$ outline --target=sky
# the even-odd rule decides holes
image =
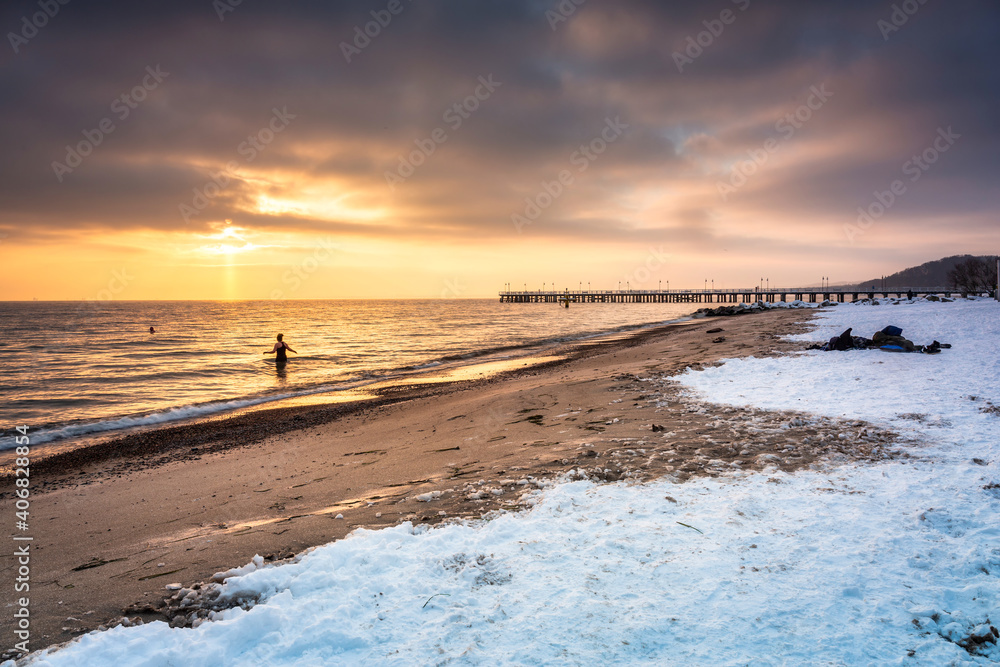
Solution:
[[[638,289],[809,285],[863,280],[949,255],[996,253],[1000,164],[1000,6],[982,1],[821,2],[741,0],[677,3],[631,0],[400,0],[269,3],[233,0],[161,3],[12,0],[0,8],[0,133],[0,255],[4,299],[239,299],[492,297],[505,288]]]

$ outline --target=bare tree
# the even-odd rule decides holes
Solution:
[[[964,261],[957,264],[948,274],[948,278],[950,285],[966,294],[987,292],[994,296],[997,283],[996,258],[992,257],[981,258],[977,257],[970,257]]]

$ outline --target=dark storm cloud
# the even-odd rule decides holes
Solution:
[[[655,229],[690,229],[692,242],[701,239],[710,209],[741,204],[768,213],[850,215],[941,127],[953,126],[964,137],[893,213],[984,211],[994,206],[1000,77],[996,70],[1000,9],[977,2],[927,3],[886,39],[877,22],[891,17],[892,3],[713,2],[674,7],[675,3],[589,0],[551,28],[557,1],[427,2],[401,0],[401,11],[346,63],[343,46],[389,2],[267,4],[244,1],[220,19],[211,1],[176,3],[68,3],[15,54],[7,42],[0,70],[0,122],[5,138],[0,164],[2,224],[44,228],[183,229],[178,209],[230,161],[241,167],[190,223],[194,228],[228,216],[258,227],[284,226],[391,237],[449,234],[475,239],[510,234],[510,214],[569,161],[576,148],[598,136],[605,119],[619,117],[631,127],[550,211],[559,224],[537,225],[548,236],[602,240],[618,232],[645,241],[646,233],[612,217],[595,226],[573,207],[593,207],[634,184],[684,189],[699,178],[711,191],[732,165],[775,133],[775,121],[804,103],[812,86],[829,82],[835,96],[785,144],[786,151],[843,137],[857,150],[823,155],[787,171],[764,166],[726,205],[714,196],[681,207],[687,212]],[[404,227],[248,214],[256,186],[248,180],[259,169],[293,173],[301,184],[335,178],[343,188],[411,208]],[[449,139],[394,193],[384,176],[436,128],[445,128]],[[60,183],[51,166],[108,118],[115,127]],[[479,77],[492,75],[502,84],[456,129],[445,123],[444,112],[474,93]],[[244,141],[266,127],[276,107],[296,116],[282,133],[247,162]],[[736,18],[679,72],[676,57],[726,9]],[[112,105],[143,82],[148,66],[170,73],[123,119]],[[13,2],[0,11],[0,30],[18,33],[22,17],[39,11],[35,2]]]

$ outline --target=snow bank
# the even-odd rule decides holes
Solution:
[[[852,326],[855,334],[868,336],[889,324],[900,326],[905,336],[921,345],[936,340],[954,345],[938,355],[884,353],[879,350],[836,352],[813,351],[778,359],[738,359],[704,371],[686,373],[681,381],[707,400],[736,406],[743,405],[868,420],[918,438],[925,446],[910,453],[916,458],[872,467],[844,467],[843,472],[866,500],[864,512],[889,514],[893,521],[908,527],[881,558],[886,569],[878,589],[921,589],[908,604],[918,631],[966,645],[999,661],[995,631],[991,642],[984,629],[1000,625],[1000,407],[1000,303],[988,300],[961,300],[951,303],[920,301],[891,301],[879,305],[855,304],[820,314],[816,331],[791,339],[824,341]],[[977,660],[976,656],[958,653],[949,660]],[[917,651],[916,656],[933,665],[936,659]]]
[[[729,360],[722,366],[684,374],[682,382],[712,402],[780,410],[800,410],[832,417],[843,417],[872,420],[942,445],[939,456],[964,456],[972,446],[980,448],[978,456],[996,456],[997,439],[984,437],[985,431],[997,427],[997,416],[982,411],[991,403],[1000,405],[1000,302],[983,300],[942,303],[905,301],[879,306],[852,304],[818,314],[816,331],[788,338],[792,340],[823,342],[852,326],[855,334],[868,337],[890,323],[902,327],[903,336],[921,345],[937,340],[955,346],[936,355],[888,353],[880,350],[855,350],[843,352],[810,351],[790,357],[761,359],[749,358]],[[967,446],[953,447],[956,442]]]
[[[736,360],[680,379],[710,401],[851,416],[902,428],[927,443],[909,459],[796,473],[743,473],[673,485],[664,481],[644,485],[564,483],[539,493],[532,510],[477,523],[358,531],[286,565],[255,567],[225,580],[224,596],[260,596],[264,601],[247,611],[235,608],[194,629],[172,629],[162,622],[86,635],[64,649],[37,656],[34,666],[170,665],[656,664],[712,665],[855,664],[903,665],[986,664],[1000,659],[990,628],[1000,621],[1000,488],[984,488],[999,482],[1000,415],[980,411],[1000,402],[1000,306],[989,301],[889,306],[843,306],[821,314],[820,329],[808,338],[826,339],[850,325],[865,335],[893,323],[918,343],[936,339],[956,346],[937,356],[866,351],[809,353],[780,359]]]

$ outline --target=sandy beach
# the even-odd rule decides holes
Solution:
[[[667,476],[678,481],[738,468],[755,470],[771,464],[789,472],[827,457],[879,459],[892,456],[893,435],[873,429],[863,438],[833,445],[821,437],[823,421],[798,425],[780,413],[753,411],[756,433],[752,448],[734,445],[749,411],[706,407],[684,396],[667,377],[690,367],[708,366],[723,358],[776,355],[802,346],[778,340],[780,335],[807,330],[810,310],[776,310],[740,317],[698,319],[576,349],[562,360],[477,379],[374,388],[377,397],[364,402],[255,412],[225,420],[148,432],[105,447],[115,458],[83,450],[37,465],[32,479],[33,557],[32,607],[33,649],[60,642],[123,617],[187,622],[163,606],[167,583],[191,586],[259,555],[273,561],[343,537],[356,528],[479,517],[493,510],[516,509],[526,480],[548,480],[568,472],[598,480],[645,479]],[[16,565],[8,554],[2,568],[9,573]],[[10,495],[11,479],[5,478],[3,492]]]

